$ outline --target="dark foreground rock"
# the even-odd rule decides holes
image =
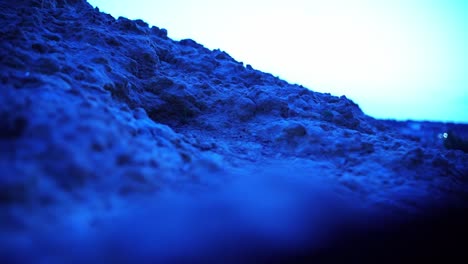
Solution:
[[[93,8],[83,0],[38,0],[2,1],[0,5],[0,255],[1,263],[212,263],[383,262],[407,262],[424,259],[468,259],[463,247],[467,242],[468,155],[459,148],[444,148],[444,134],[449,130],[462,140],[467,134],[467,125],[376,120],[366,115],[349,99],[311,91],[299,85],[293,85],[235,60],[221,50],[211,51],[192,40],[171,41],[164,29],[149,26],[141,20],[116,19]]]

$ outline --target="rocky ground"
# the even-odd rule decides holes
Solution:
[[[0,259],[5,263],[244,263],[351,262],[410,262],[411,258],[447,261],[453,258],[468,259],[463,243],[467,244],[468,156],[460,146],[468,133],[468,125],[424,122],[377,120],[366,115],[350,99],[315,92],[254,69],[219,50],[209,50],[190,39],[175,41],[168,38],[166,30],[148,26],[144,21],[113,17],[100,12],[83,0],[24,0],[15,2],[0,0]],[[449,131],[462,141],[444,145],[444,134]]]

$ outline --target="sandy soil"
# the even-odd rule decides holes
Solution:
[[[0,259],[5,263],[259,263],[411,262],[424,259],[466,263],[468,256],[462,245],[467,243],[468,155],[459,147],[461,140],[444,146],[444,134],[451,130],[460,140],[467,139],[468,125],[426,122],[377,120],[366,115],[350,99],[315,92],[254,69],[250,65],[236,61],[223,51],[209,50],[192,40],[171,41],[164,29],[149,26],[142,20],[116,19],[93,8],[83,0],[23,0],[0,2]]]

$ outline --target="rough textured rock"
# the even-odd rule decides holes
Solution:
[[[464,255],[456,239],[466,240],[466,217],[468,190],[468,154],[456,147],[444,148],[442,133],[451,130],[451,145],[460,146],[467,134],[467,125],[376,120],[366,115],[350,99],[314,92],[298,85],[293,85],[236,61],[224,51],[207,49],[190,39],[175,41],[167,38],[167,30],[148,26],[144,21],[113,17],[99,12],[83,0],[24,0],[0,2],[0,258],[2,263],[66,263],[257,262],[343,261],[370,262],[407,260],[405,254],[430,259],[437,251],[446,258]]]

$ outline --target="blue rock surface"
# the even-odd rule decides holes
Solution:
[[[0,263],[241,263],[358,262],[408,261],[407,256],[423,259],[467,257],[462,245],[467,243],[468,154],[459,149],[446,149],[439,135],[451,129],[463,138],[468,134],[467,125],[379,120],[366,115],[349,99],[316,92],[287,82],[237,61],[221,50],[209,50],[190,39],[175,41],[169,38],[165,29],[150,27],[143,21],[118,18],[100,12],[83,0],[38,0],[1,1],[0,8]]]

